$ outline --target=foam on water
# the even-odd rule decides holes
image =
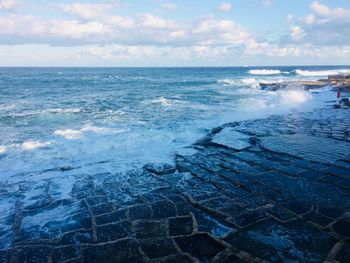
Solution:
[[[77,113],[81,112],[81,109],[79,108],[68,108],[64,109],[58,108],[51,108],[53,109],[48,109],[41,111],[44,113]]]
[[[243,84],[250,85],[254,87],[257,87],[259,85],[259,81],[254,78],[244,78],[246,79],[242,79],[241,81]]]
[[[165,106],[171,106],[172,104],[171,100],[167,99],[163,97],[158,97],[160,98],[149,100],[145,100],[144,103],[147,104],[159,104]]]
[[[63,130],[57,130],[53,133],[55,134],[63,137],[66,139],[79,139],[81,136],[81,132],[78,130],[67,129]]]
[[[264,84],[278,83],[282,83],[286,80],[282,79],[278,78],[280,79],[265,80],[267,79],[263,80],[263,79],[260,81],[258,82]]]
[[[317,71],[303,70],[298,69],[294,72],[298,75],[304,76],[311,77],[325,76],[342,74],[346,73],[350,73],[350,70],[348,69],[327,70],[319,70]]]
[[[54,134],[60,136],[64,137],[64,138],[69,140],[74,139],[79,139],[81,138],[88,133],[105,134],[114,134],[118,133],[125,132],[125,130],[115,129],[107,127],[97,127],[90,124],[86,124],[81,128],[76,130],[72,129],[58,130],[54,131]]]
[[[310,93],[304,91],[298,90],[289,90],[287,91],[282,93],[281,99],[284,104],[296,104],[303,103],[311,99],[312,97]]]
[[[33,141],[27,141],[23,143],[22,142],[21,146],[23,150],[32,150],[43,147],[47,146],[51,144],[50,142]]]
[[[175,152],[190,153],[188,146],[209,132],[211,128],[232,121],[266,117],[271,114],[281,114],[293,111],[305,111],[321,105],[323,100],[318,99],[319,93],[312,94],[295,87],[289,87],[287,91],[276,92],[260,90],[259,82],[270,82],[294,79],[294,75],[280,76],[269,75],[252,78],[246,69],[219,69],[60,69],[61,75],[51,69],[43,69],[33,72],[29,69],[24,69],[20,79],[9,69],[5,74],[13,76],[4,83],[0,104],[6,107],[0,114],[0,180],[23,180],[28,177],[32,180],[41,180],[47,177],[60,176],[71,172],[44,172],[59,167],[72,167],[74,174],[95,174],[105,172],[121,172],[141,167],[146,163],[172,163]],[[42,86],[43,81],[53,77],[57,78],[50,87]],[[120,76],[120,78],[109,78],[105,76]],[[282,71],[291,71],[296,70],[289,68]],[[183,83],[184,75],[187,81]]]
[[[278,70],[266,69],[256,69],[254,70],[248,70],[249,74],[254,75],[273,75],[282,74],[282,71]]]
[[[265,77],[266,78],[260,77],[259,79],[255,78],[250,78],[230,79],[221,79],[216,82],[224,86],[234,86],[242,88],[246,88],[246,86],[252,87],[258,89],[261,83],[262,84],[281,83],[289,79],[287,78],[277,78],[269,76]]]
[[[237,85],[238,82],[237,79],[231,79],[225,78],[227,79],[221,79],[216,82],[219,84],[226,85],[228,86],[233,85]]]
[[[0,146],[0,154],[5,153],[7,149],[5,146]]]

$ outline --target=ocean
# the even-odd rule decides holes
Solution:
[[[349,71],[349,67],[340,66],[308,67],[291,67],[176,68],[0,68],[0,180],[5,181],[18,181],[34,175],[41,179],[54,175],[55,171],[68,173],[73,170],[75,174],[117,173],[121,175],[126,171],[139,168],[148,163],[172,163],[175,153],[192,153],[192,149],[188,147],[207,133],[214,127],[229,122],[266,117],[273,114],[283,114],[309,110],[322,106],[326,101],[335,100],[335,96],[328,88],[311,92],[304,91],[302,87],[294,86],[282,91],[268,91],[260,89],[259,82],[274,82],[299,79],[304,80],[324,78],[331,74]]]

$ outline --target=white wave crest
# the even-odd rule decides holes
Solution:
[[[66,130],[57,130],[53,133],[56,135],[58,135],[65,138],[66,139],[79,139],[81,136],[81,132],[78,130],[68,129],[64,129]]]
[[[217,90],[219,93],[224,94],[231,95],[236,94],[249,94],[253,93],[256,94],[259,89],[259,81],[254,78],[245,78],[241,79],[222,79],[217,81],[218,84],[220,84],[226,88]],[[230,87],[230,89],[229,89],[225,87]]]
[[[47,113],[77,113],[81,112],[81,109],[77,108],[68,108],[64,109],[58,108],[53,108],[51,109],[47,109],[42,112]]]
[[[283,73],[279,70],[272,70],[266,69],[263,69],[259,70],[249,70],[248,73],[252,75],[274,75],[281,74]]]
[[[7,150],[6,146],[0,146],[0,154],[2,154],[6,152]]]
[[[50,142],[33,141],[27,141],[21,144],[21,148],[24,150],[31,150],[39,148],[44,147],[51,144]]]
[[[219,84],[221,84],[225,86],[230,86],[235,85],[237,84],[237,80],[235,79],[231,79],[225,78],[227,79],[221,79],[216,82]]]
[[[91,132],[97,134],[114,134],[124,132],[125,130],[116,129],[105,127],[98,127],[91,125],[87,124],[89,125],[86,125],[80,129],[75,129],[77,130],[72,129],[58,130],[54,131],[54,134],[70,140],[79,139],[86,133]]]
[[[275,79],[273,80],[263,80],[259,81],[259,83],[264,84],[269,84],[278,83],[282,83],[286,81],[282,79]]]
[[[146,104],[160,104],[164,106],[171,106],[172,104],[171,100],[169,100],[163,97],[159,97],[161,98],[151,100],[147,100],[143,102]]]
[[[245,78],[247,79],[243,79],[240,81],[244,84],[248,85],[252,85],[254,86],[259,84],[259,82],[254,78]]]
[[[217,83],[219,84],[223,84],[225,86],[242,85],[242,84],[247,85],[256,85],[260,83],[254,78],[244,78],[242,79],[226,79],[218,80]]]
[[[350,73],[350,70],[348,69],[330,70],[313,71],[303,70],[298,69],[294,72],[298,75],[305,76],[311,76],[309,77],[316,76],[324,76],[335,75],[339,74]]]

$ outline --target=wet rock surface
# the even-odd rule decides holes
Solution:
[[[74,169],[49,170],[44,173],[53,173],[52,179],[40,179],[41,174],[27,175],[15,182],[8,181],[0,182],[0,262],[205,262],[350,262],[350,140],[349,136],[350,116],[346,110],[323,109],[315,112],[282,116],[273,116],[267,119],[228,124],[218,128],[192,146],[197,152],[192,155],[176,155],[174,166],[167,164],[150,164],[139,170],[132,170],[125,174],[102,173],[94,175],[76,174]]]
[[[279,81],[274,83],[260,83],[260,87],[263,89],[267,90],[271,90],[276,91],[274,90],[284,89],[292,86],[295,87],[301,87],[305,89],[306,90],[316,89],[321,88],[327,86],[332,86],[336,89],[335,90],[339,88],[343,91],[349,91],[350,87],[350,74],[338,74],[334,75],[329,75],[327,79],[311,80],[286,81],[282,82]]]

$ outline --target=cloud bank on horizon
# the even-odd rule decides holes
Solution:
[[[17,0],[0,0],[0,66],[213,66],[246,65],[347,64],[350,60],[350,2],[346,0],[302,0],[298,1],[278,0],[240,0],[222,1],[168,0],[146,0],[142,1],[132,0],[79,1]]]

